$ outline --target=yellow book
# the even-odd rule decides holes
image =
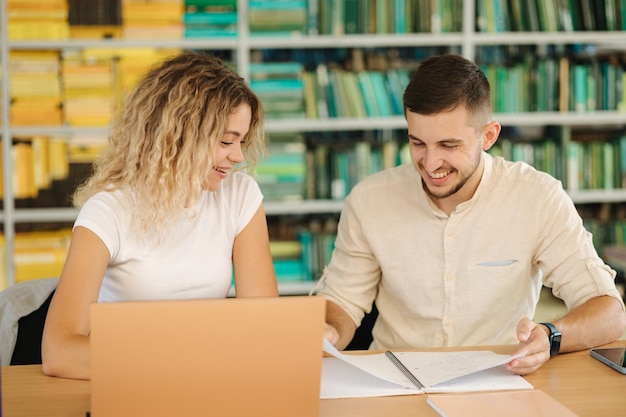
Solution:
[[[34,176],[34,161],[33,157],[32,144],[27,142],[19,142],[12,145],[13,167],[13,177],[12,179],[13,193],[14,198],[19,199],[36,197],[38,193],[35,185]]]
[[[53,277],[58,277],[62,270],[66,258],[71,236],[71,229],[62,229],[57,231],[46,231],[17,233],[15,237],[14,250],[14,258],[16,282],[21,282],[26,280]]]
[[[59,138],[51,137],[49,140],[49,159],[50,175],[52,180],[62,180],[68,178],[69,173],[68,147],[66,138]]]
[[[33,156],[34,164],[34,179],[35,185],[39,190],[44,189],[48,189],[51,185],[49,158],[49,138],[46,136],[34,136],[32,139]]]

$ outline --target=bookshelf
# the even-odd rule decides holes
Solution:
[[[604,28],[584,26],[584,30],[545,30],[539,25],[536,30],[513,31],[487,25],[476,27],[477,17],[487,16],[496,2],[481,0],[466,0],[461,3],[442,0],[432,3],[444,8],[454,4],[457,8],[458,30],[447,32],[433,28],[427,33],[346,33],[326,33],[332,29],[306,30],[290,36],[270,32],[262,35],[253,32],[248,22],[254,11],[249,0],[236,0],[237,13],[236,30],[229,36],[162,38],[151,39],[145,38],[113,37],[108,39],[80,38],[37,40],[9,39],[7,13],[0,13],[0,58],[2,73],[1,96],[2,120],[1,137],[6,138],[41,136],[106,136],[107,126],[33,125],[12,125],[10,114],[11,95],[8,76],[11,51],[56,51],[60,53],[85,50],[112,49],[197,49],[227,53],[240,74],[250,82],[254,58],[265,52],[286,51],[285,55],[294,54],[317,54],[341,50],[390,50],[394,49],[446,51],[459,53],[471,59],[483,57],[489,48],[531,47],[548,57],[552,50],[577,45],[594,45],[596,53],[609,52],[623,57],[626,33],[623,29],[609,30],[606,21]],[[2,266],[7,286],[15,282],[14,247],[16,225],[74,221],[76,209],[65,207],[21,208],[12,197],[14,189],[12,177],[16,163],[11,156],[13,140],[2,140],[3,208],[4,262]],[[555,139],[563,150],[578,129],[607,130],[623,130],[626,125],[626,110],[613,110],[578,111],[518,111],[498,113],[493,117],[507,127],[526,128],[553,127],[557,133]],[[404,117],[396,114],[388,116],[311,118],[267,118],[266,127],[269,135],[293,132],[316,135],[356,132],[376,132],[389,139],[406,128]],[[342,206],[341,198],[322,198],[291,202],[266,201],[265,208],[269,218],[316,215],[338,215]],[[572,199],[579,205],[626,203],[626,189],[589,189],[569,190]],[[303,293],[313,282],[300,283],[283,283],[284,293]],[[0,0],[1,10],[6,11],[9,0]],[[614,0],[614,4],[626,8],[624,0]],[[311,4],[321,4],[304,2],[309,13]],[[396,2],[380,2],[388,7]],[[340,4],[338,0],[323,3]]]

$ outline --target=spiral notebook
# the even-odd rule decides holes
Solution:
[[[319,409],[321,364],[325,303],[322,297],[285,297],[206,300],[100,303],[91,305],[91,417],[183,416],[187,417],[263,415],[277,417],[317,417]]]

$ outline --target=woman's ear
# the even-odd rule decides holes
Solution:
[[[485,151],[489,150],[494,144],[497,140],[499,136],[501,130],[501,126],[497,121],[492,121],[486,125],[483,129],[482,135],[483,141],[482,149]]]

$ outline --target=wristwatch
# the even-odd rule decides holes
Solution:
[[[550,332],[549,336],[550,346],[550,356],[554,356],[558,354],[560,350],[561,338],[562,336],[560,331],[551,323],[544,322],[539,324],[546,326]]]

